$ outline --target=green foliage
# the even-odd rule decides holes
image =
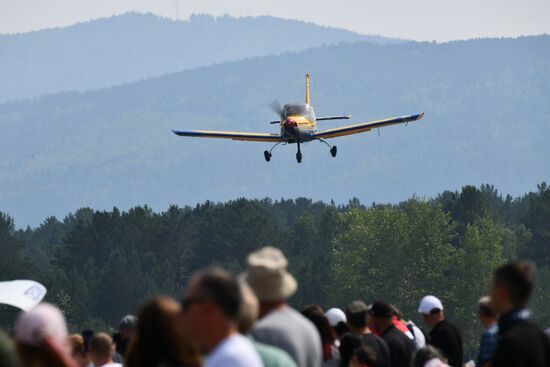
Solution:
[[[79,210],[62,221],[49,217],[38,228],[15,231],[12,218],[0,212],[0,273],[3,279],[26,278],[39,280],[48,287],[47,301],[57,304],[66,314],[71,330],[89,328],[107,330],[126,314],[135,312],[148,296],[164,294],[180,298],[189,279],[194,272],[207,266],[222,266],[237,274],[244,270],[247,254],[262,246],[270,245],[280,247],[288,257],[290,270],[298,280],[299,290],[290,302],[298,308],[314,303],[327,307],[343,307],[352,300],[361,299],[369,303],[379,299],[390,301],[421,326],[417,313],[418,300],[426,294],[434,294],[444,301],[446,315],[463,329],[467,354],[474,355],[480,331],[476,314],[477,300],[487,293],[492,270],[507,260],[519,257],[537,261],[539,268],[539,279],[532,303],[537,318],[545,325],[550,324],[550,266],[545,243],[550,226],[546,216],[548,208],[548,186],[540,184],[537,192],[518,198],[502,197],[492,186],[464,187],[461,191],[443,193],[435,199],[425,200],[414,197],[397,205],[364,205],[354,198],[345,207],[304,199],[275,201],[240,199],[223,203],[206,202],[193,208],[172,206],[160,214],[145,206],[123,211],[114,208],[110,211]],[[2,306],[0,325],[9,329],[17,313],[12,309]]]
[[[445,274],[448,270],[455,250],[450,243],[454,227],[439,205],[435,205],[415,199],[411,199],[403,205],[403,209],[389,206],[369,208],[364,210],[356,209],[341,215],[344,228],[341,234],[334,243],[333,284],[332,292],[335,296],[333,302],[344,304],[355,298],[371,301],[378,299],[399,300],[398,306],[407,314],[414,315],[419,299],[426,294],[437,293],[445,300],[450,284]]]
[[[550,264],[550,187],[544,182],[538,186],[538,191],[535,195],[531,195],[529,209],[525,214],[522,221],[526,228],[530,230],[532,235],[527,248],[524,249],[523,255],[533,259],[539,265]]]

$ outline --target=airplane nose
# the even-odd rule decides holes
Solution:
[[[296,126],[297,126],[296,122],[289,118],[284,121],[284,127],[286,128],[290,128]]]

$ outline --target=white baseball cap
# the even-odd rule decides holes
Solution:
[[[335,327],[339,324],[338,323],[342,322],[346,323],[347,319],[345,314],[342,309],[336,308],[332,308],[327,311],[326,311],[325,315],[329,322],[330,326]]]
[[[428,295],[423,298],[420,303],[418,311],[421,314],[430,314],[433,309],[436,309],[443,310],[443,306],[441,301],[436,297],[432,295]]]
[[[34,346],[39,346],[43,341],[47,336],[59,346],[66,345],[68,332],[64,317],[60,310],[56,307],[47,303],[41,303],[30,311],[21,313],[16,320],[14,328],[14,338],[18,343]]]

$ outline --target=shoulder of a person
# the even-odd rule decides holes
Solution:
[[[512,337],[528,334],[542,334],[543,332],[536,323],[530,320],[518,320],[511,325],[502,332],[503,337],[507,336]]]
[[[262,359],[266,358],[270,361],[269,366],[286,367],[297,367],[294,361],[287,352],[277,347],[254,341],[254,345]]]

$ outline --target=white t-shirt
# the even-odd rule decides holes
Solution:
[[[101,366],[102,367],[122,367],[122,364],[113,362],[109,363],[108,363]]]
[[[249,339],[239,334],[233,334],[219,343],[206,359],[205,367],[263,367],[262,362],[254,347]]]

